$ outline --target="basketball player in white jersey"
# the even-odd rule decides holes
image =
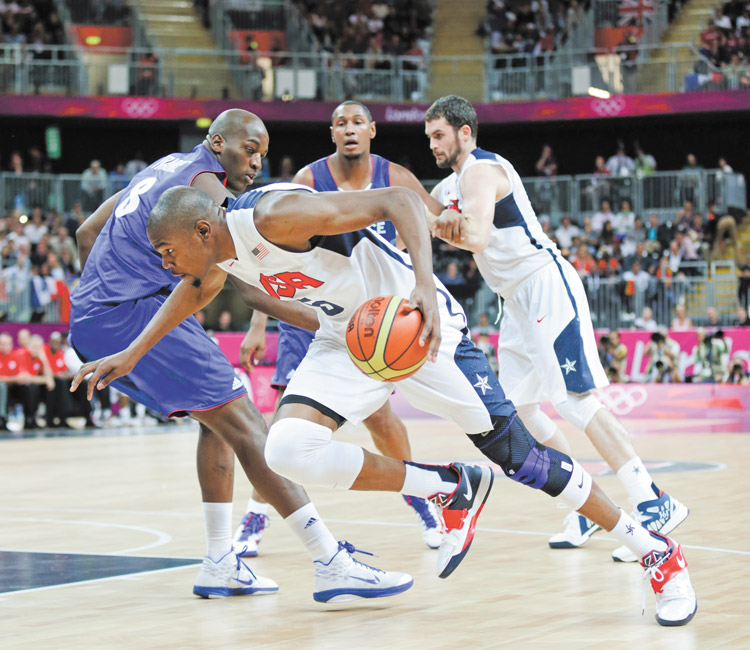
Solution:
[[[322,191],[353,191],[395,186],[409,187],[417,192],[430,210],[437,216],[442,210],[442,205],[427,193],[413,173],[402,166],[371,153],[370,144],[376,133],[376,125],[368,108],[360,102],[347,100],[335,108],[331,117],[331,138],[336,147],[335,153],[304,166],[291,181]],[[393,413],[388,400],[384,405],[364,421],[376,447],[383,455],[404,460],[412,460],[406,425]],[[315,334],[280,322],[277,355],[277,367],[270,384],[277,389],[277,406],[281,399],[291,376],[302,360]],[[268,526],[267,505],[255,489],[246,512],[235,534],[234,545],[236,551],[244,556],[256,556],[264,528]],[[404,499],[416,514],[425,544],[430,548],[437,549],[440,545],[442,534],[442,522],[434,506],[430,501],[405,494]],[[265,347],[266,315],[256,310],[253,314],[250,327],[244,341],[241,354],[243,365],[251,372],[251,360],[262,358]],[[372,227],[381,236],[400,247],[393,224],[389,222],[379,222]]]
[[[555,497],[598,523],[640,557],[656,594],[658,623],[677,626],[689,622],[697,607],[682,551],[676,542],[644,528],[616,507],[575,460],[534,440],[507,399],[483,352],[470,343],[463,310],[432,273],[430,236],[420,218],[425,206],[414,191],[403,188],[350,192],[289,191],[291,183],[246,192],[226,209],[214,204],[209,195],[192,188],[174,188],[164,193],[148,218],[149,239],[169,271],[194,287],[215,279],[216,273],[228,272],[282,300],[301,300],[320,311],[320,327],[307,355],[293,375],[269,433],[265,454],[269,468],[301,484],[343,489],[391,491],[428,498],[442,507],[446,528],[438,556],[437,575],[448,577],[468,553],[477,519],[492,486],[492,469],[458,463],[442,466],[400,461],[375,454],[347,442],[332,439],[332,433],[345,419],[357,424],[380,407],[392,392],[389,385],[366,376],[349,361],[344,334],[351,314],[365,301],[378,295],[410,295],[409,306],[421,310],[425,323],[419,345],[426,345],[428,362],[416,374],[399,382],[399,390],[413,406],[452,420],[462,427],[474,445],[512,480]],[[81,367],[74,384],[90,371],[89,392],[130,371],[144,353],[192,312],[175,290],[128,350]],[[404,254],[367,228],[382,219],[392,221],[411,255]]]
[[[447,208],[432,226],[432,233],[458,247],[472,251],[478,268],[489,286],[504,300],[498,345],[499,379],[533,436],[551,446],[569,453],[569,444],[553,421],[540,410],[540,402],[550,400],[559,414],[584,431],[628,491],[635,518],[652,531],[668,534],[689,515],[685,506],[657,488],[635,450],[626,429],[590,391],[609,384],[599,359],[587,299],[580,277],[542,230],[516,171],[505,158],[477,147],[477,118],[472,105],[462,97],[447,96],[437,100],[425,114],[425,130],[438,166],[454,172],[435,187],[432,194]],[[565,531],[549,539],[551,548],[569,548],[581,546],[601,527],[578,513],[568,514]],[[613,552],[614,561],[636,561],[636,556],[622,546]]]

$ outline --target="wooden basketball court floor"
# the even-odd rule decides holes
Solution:
[[[609,555],[617,543],[601,532],[582,549],[550,551],[546,538],[559,531],[565,513],[547,496],[498,476],[481,518],[472,550],[457,571],[445,581],[434,574],[435,552],[424,547],[414,518],[397,494],[311,490],[311,496],[335,535],[379,556],[361,558],[379,567],[407,571],[415,577],[412,590],[392,598],[323,605],[312,601],[313,564],[276,515],[250,567],[280,583],[278,595],[202,600],[190,592],[204,546],[200,499],[194,466],[197,431],[191,426],[111,432],[107,435],[0,440],[0,645],[1,649],[156,648],[426,649],[439,648],[617,648],[701,650],[712,648],[750,648],[750,529],[748,499],[750,484],[750,437],[742,434],[680,433],[678,421],[670,431],[636,436],[635,443],[659,485],[689,505],[692,513],[674,535],[684,546],[699,604],[698,614],[686,628],[662,628],[654,621],[654,598],[649,588],[641,615],[642,572],[637,565],[612,563]],[[408,423],[415,459],[430,461],[483,459],[450,422],[411,419]],[[575,454],[596,474],[605,471],[584,434],[569,433]],[[236,472],[235,520],[239,519],[250,491],[243,474]],[[624,490],[612,475],[596,478],[618,503],[626,505]],[[336,434],[372,447],[363,429]],[[656,423],[626,421],[641,432]]]

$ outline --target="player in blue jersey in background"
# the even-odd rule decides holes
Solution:
[[[395,186],[407,187],[417,191],[427,207],[438,216],[444,207],[426,192],[413,173],[401,166],[370,152],[371,141],[376,136],[376,125],[368,108],[359,102],[350,100],[341,103],[332,113],[331,138],[337,149],[333,154],[310,163],[296,174],[293,181],[313,188],[318,191],[345,191],[374,189]],[[314,337],[314,333],[280,321],[276,369],[270,384],[277,389],[277,405],[292,375],[304,357]],[[376,447],[383,455],[402,460],[413,460],[405,424],[394,414],[387,400],[384,405],[364,421]],[[245,556],[257,556],[257,545],[268,522],[267,506],[256,491],[248,502],[248,510],[235,534],[234,542],[235,550]],[[414,509],[421,527],[423,539],[429,548],[437,549],[441,544],[442,528],[439,514],[431,502],[418,497],[404,496],[404,500]],[[260,359],[265,346],[266,315],[255,312],[242,353],[244,365],[251,371],[250,358]],[[373,224],[372,229],[391,243],[403,248],[392,222],[385,221]]]
[[[267,433],[266,425],[225,356],[191,315],[209,303],[224,286],[226,273],[212,274],[199,282],[181,282],[162,267],[160,255],[153,250],[146,233],[146,218],[164,191],[180,185],[200,188],[219,203],[247,189],[262,166],[270,138],[261,119],[245,110],[229,110],[216,117],[205,140],[190,152],[167,155],[138,173],[121,193],[110,199],[81,227],[79,243],[84,267],[80,282],[71,296],[71,343],[85,362],[124,350],[135,339],[171,294],[177,296],[189,311],[188,317],[113,385],[128,396],[166,415],[189,415],[200,423],[197,460],[207,537],[207,551],[193,591],[203,597],[269,593],[279,589],[273,581],[256,576],[233,554],[231,512],[235,453],[252,484],[274,505],[310,552],[317,570],[328,565],[334,557],[347,568],[338,578],[316,570],[314,592],[367,593],[367,597],[387,596],[410,587],[412,579],[404,574],[379,572],[351,559],[352,545],[336,542],[302,488],[270,471],[263,456]],[[292,310],[283,310],[284,304],[241,282],[238,287],[248,305],[302,326],[317,327],[317,318],[297,302]],[[378,572],[378,583],[370,579],[373,571]]]

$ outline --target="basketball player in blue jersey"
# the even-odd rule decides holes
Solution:
[[[363,190],[397,186],[408,187],[417,191],[427,207],[437,215],[442,211],[442,205],[427,193],[414,175],[407,169],[370,152],[371,141],[376,136],[376,127],[368,107],[358,102],[350,100],[340,104],[332,113],[331,138],[337,149],[334,153],[311,163],[300,170],[291,181],[311,187],[318,191]],[[280,322],[276,369],[270,384],[277,389],[277,404],[281,399],[290,378],[304,357],[314,337],[314,332]],[[412,460],[406,425],[394,414],[387,400],[384,405],[364,421],[376,447],[383,455],[404,460]],[[256,491],[248,504],[248,510],[235,534],[234,549],[245,556],[257,556],[257,545],[267,524],[266,505]],[[433,504],[425,499],[404,495],[405,500],[414,510],[421,528],[424,541],[429,548],[437,549],[440,545],[442,533],[441,521]],[[253,316],[243,352],[247,365],[248,357],[261,358],[265,343],[266,315],[256,311]],[[391,222],[379,222],[372,225],[373,230],[392,244],[397,244],[396,230]]]
[[[657,597],[657,620],[664,625],[684,625],[695,611],[695,599],[681,548],[676,542],[642,527],[612,503],[584,469],[568,455],[540,444],[531,436],[504,393],[483,352],[470,342],[464,312],[432,273],[431,244],[422,218],[425,206],[416,193],[403,187],[354,192],[288,191],[288,183],[247,192],[225,210],[196,188],[173,188],[163,194],[149,216],[148,235],[166,268],[189,284],[202,283],[220,268],[282,300],[303,300],[319,310],[320,327],[310,349],[290,381],[268,435],[265,456],[271,469],[300,483],[340,489],[393,491],[427,498],[442,507],[446,528],[438,555],[437,575],[447,578],[467,555],[479,513],[492,485],[492,469],[458,463],[447,466],[427,465],[383,457],[344,441],[331,439],[333,431],[345,420],[359,423],[387,401],[392,387],[363,374],[349,359],[345,343],[346,322],[364,301],[378,295],[410,295],[409,308],[421,310],[426,324],[419,343],[427,346],[428,363],[399,383],[399,390],[414,406],[457,422],[480,451],[499,466],[510,479],[553,496],[597,522],[640,557]],[[75,377],[74,384],[90,371],[89,392],[130,371],[141,357],[192,312],[175,290],[137,339],[123,352],[84,366]],[[367,228],[382,219],[392,221],[410,254],[403,253]],[[688,603],[693,607],[689,616],[682,615]]]
[[[254,575],[232,551],[232,515],[234,453],[250,480],[284,517],[310,553],[316,566],[314,597],[333,591],[341,598],[388,596],[408,589],[412,583],[410,576],[367,568],[352,558],[353,545],[335,541],[302,488],[270,471],[263,457],[267,427],[226,358],[192,316],[182,323],[141,359],[138,365],[114,384],[119,390],[165,415],[188,414],[199,422],[198,466],[207,536],[207,551],[193,591],[202,597],[268,593],[279,590],[273,581]],[[211,301],[224,285],[224,273],[190,283],[180,281],[162,268],[160,259],[147,240],[146,217],[165,189],[180,186],[199,187],[220,202],[246,189],[260,169],[268,148],[268,135],[262,121],[247,111],[229,110],[216,117],[205,140],[188,154],[176,153],[160,159],[136,175],[123,193],[104,204],[81,228],[84,266],[81,280],[72,295],[71,342],[83,360],[92,360],[128,347],[172,293],[194,313]],[[282,310],[284,304],[245,284],[240,290],[250,306],[303,326],[317,328],[317,319],[311,310]],[[336,576],[326,569],[333,557],[344,569]]]
[[[599,359],[587,299],[580,277],[541,228],[517,172],[505,158],[477,147],[477,118],[472,105],[462,97],[447,96],[437,100],[425,114],[425,130],[438,166],[454,172],[435,187],[432,194],[447,208],[431,226],[433,234],[471,252],[486,282],[504,300],[498,347],[499,379],[533,436],[551,446],[569,452],[569,445],[553,421],[540,410],[540,401],[550,400],[559,414],[585,432],[628,491],[634,510],[633,518],[652,531],[667,535],[688,516],[687,507],[657,488],[634,449],[626,429],[590,391],[609,384]],[[582,513],[570,513],[565,531],[549,540],[552,548],[581,547],[599,527]],[[613,551],[614,560],[635,561],[638,557],[624,546]],[[685,600],[683,612],[675,614],[679,619],[692,616],[695,606]]]

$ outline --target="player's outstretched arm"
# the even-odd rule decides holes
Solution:
[[[86,261],[97,237],[113,212],[116,202],[123,191],[119,191],[103,203],[80,225],[76,231],[76,240],[81,270],[83,270]]]
[[[88,399],[92,399],[94,388],[103,389],[116,379],[129,373],[137,363],[159,340],[183,321],[209,303],[219,292],[224,285],[227,274],[216,266],[201,282],[199,286],[194,285],[194,279],[185,279],[179,283],[142,332],[126,349],[116,354],[83,364],[73,379],[70,390],[74,392],[85,376],[92,374],[88,381]]]
[[[387,220],[392,222],[409,251],[416,279],[415,291],[412,297],[412,307],[422,310],[425,322],[420,342],[429,344],[428,358],[435,360],[440,341],[440,331],[436,292],[432,271],[432,253],[430,241],[423,215],[424,207],[417,193],[406,188],[393,187],[359,192],[269,192],[257,202],[254,213],[255,225],[261,235],[274,244],[294,250],[304,251],[309,249],[309,240],[316,236],[340,234],[362,229],[376,222]]]
[[[404,167],[395,163],[390,163],[389,171],[391,182],[391,186],[397,186],[410,188],[417,192],[424,204],[424,216],[426,217],[428,226],[431,226],[437,216],[439,216],[443,210],[443,206],[437,199],[427,192],[423,186],[413,173]],[[399,236],[397,239],[396,246],[402,249],[406,248],[403,242]]]

